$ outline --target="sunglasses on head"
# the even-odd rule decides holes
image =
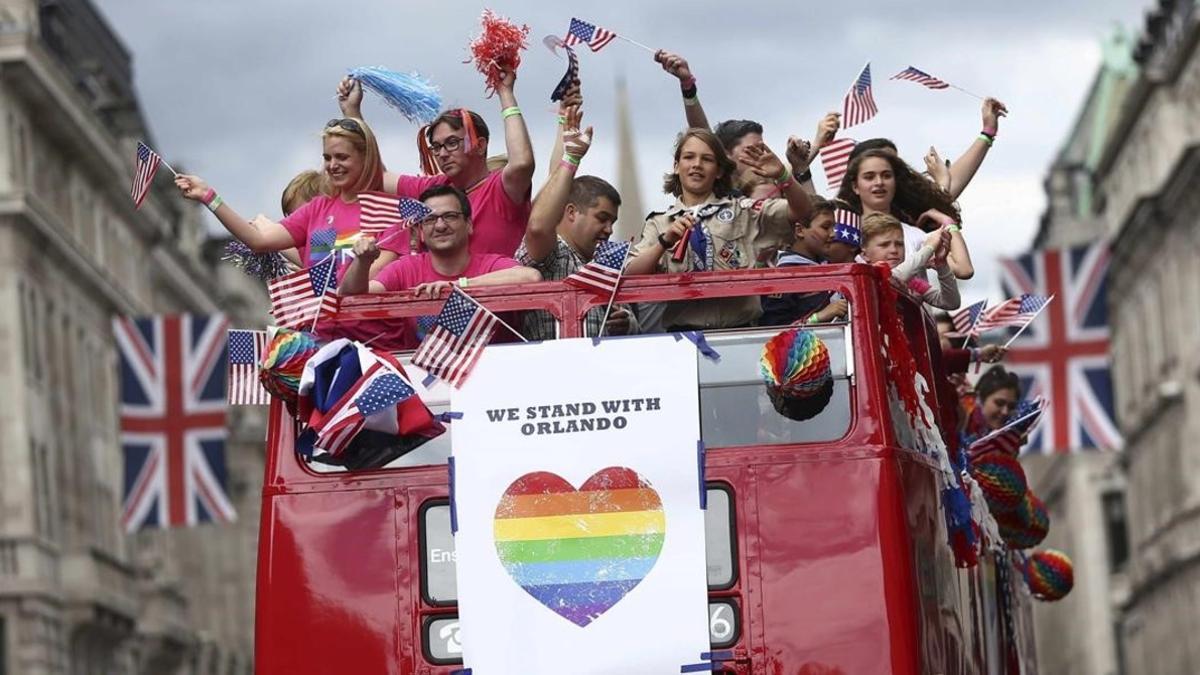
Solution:
[[[325,128],[338,127],[345,130],[359,135],[365,137],[365,133],[361,125],[353,119],[349,118],[335,118],[328,121]]]

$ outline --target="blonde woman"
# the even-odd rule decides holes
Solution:
[[[179,175],[175,181],[184,197],[205,204],[231,234],[255,252],[281,251],[294,247],[298,250],[301,266],[309,267],[338,250],[350,251],[360,234],[360,210],[358,194],[369,191],[382,191],[384,170],[375,136],[364,121],[353,118],[330,119],[323,132],[323,168],[328,184],[327,194],[319,194],[277,223],[261,215],[250,221],[241,216],[202,179],[193,175]],[[391,230],[380,238],[385,249],[373,267],[373,272],[396,258],[408,241],[404,236],[391,237]],[[337,272],[340,280],[348,255]]]

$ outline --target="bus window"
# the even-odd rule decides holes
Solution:
[[[705,513],[705,542],[707,569],[707,579],[710,590],[721,590],[730,588],[736,580],[735,531],[734,509],[730,490],[726,487],[708,486],[707,491],[707,507]]]
[[[836,440],[845,435],[849,428],[851,413],[850,379],[852,375],[852,348],[849,324],[833,324],[810,328],[828,347],[834,384],[831,400],[821,412],[810,419],[798,421],[780,415],[771,404],[759,370],[762,345],[780,330],[779,328],[741,330],[725,332],[705,331],[706,341],[721,355],[719,362],[698,356],[699,364],[702,438],[708,448],[747,445],[804,443]]]
[[[420,515],[419,537],[422,554],[421,577],[421,586],[423,598],[428,604],[436,606],[450,605],[457,601],[457,591],[455,565],[456,555],[454,541],[450,525],[450,509],[447,500],[426,503],[422,508]]]

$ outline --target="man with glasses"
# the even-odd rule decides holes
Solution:
[[[354,245],[355,260],[348,269],[339,290],[342,295],[410,290],[415,296],[431,299],[446,295],[453,285],[465,289],[485,286],[539,282],[542,276],[534,269],[522,266],[513,258],[496,254],[472,251],[469,243],[472,232],[472,207],[465,193],[453,185],[440,185],[426,189],[419,198],[432,212],[417,225],[426,252],[401,257],[384,267],[374,279],[368,280],[370,264],[379,256],[379,248],[373,238],[363,237]],[[408,346],[415,346],[417,339],[416,325],[411,325]]]
[[[480,114],[464,109],[447,110],[418,133],[424,172],[431,175],[418,176],[384,173],[384,189],[404,197],[416,198],[434,185],[452,185],[467,194],[474,214],[473,252],[512,256],[521,242],[530,213],[531,183],[535,165],[531,141],[514,93],[515,73],[508,73],[495,90],[501,105],[507,158],[506,165],[490,172],[487,165],[489,129]],[[356,80],[344,78],[338,88],[339,104],[344,115],[361,119],[362,89]]]

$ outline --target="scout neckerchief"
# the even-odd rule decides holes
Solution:
[[[672,259],[677,262],[683,261],[685,257],[690,258],[689,268],[694,271],[712,271],[714,267],[715,255],[714,244],[710,229],[707,224],[707,220],[720,211],[724,205],[716,203],[706,203],[679,212],[689,212],[696,218],[696,222],[690,227],[674,248],[672,254]]]

